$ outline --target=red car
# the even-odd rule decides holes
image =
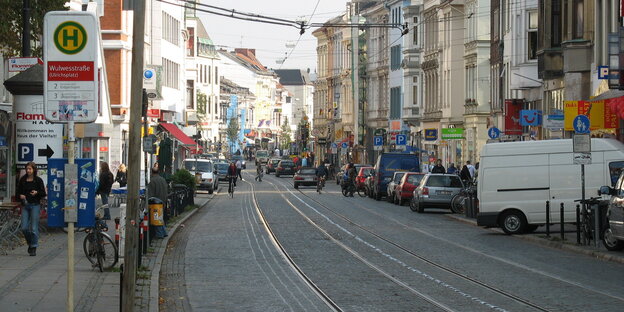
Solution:
[[[359,170],[358,174],[355,179],[357,189],[365,189],[365,181],[366,179],[374,168],[372,167],[361,167]]]
[[[413,196],[413,192],[420,183],[420,182],[425,175],[424,173],[407,172],[402,178],[397,186],[396,186],[394,194],[394,203],[401,206],[405,202],[410,200]]]

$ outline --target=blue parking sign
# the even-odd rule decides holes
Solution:
[[[383,144],[383,137],[381,136],[374,136],[374,146],[382,146]]]
[[[407,141],[407,136],[404,134],[399,134],[397,135],[396,136],[396,145],[406,145]]]

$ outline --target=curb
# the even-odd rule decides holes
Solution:
[[[201,209],[207,206],[209,202],[215,197],[214,193],[203,205],[194,210],[190,212],[184,217],[176,222],[173,226],[169,231],[169,235],[163,239],[162,243],[161,243],[163,247],[159,249],[158,253],[154,261],[154,266],[151,271],[150,287],[149,294],[149,312],[159,312],[159,281],[161,265],[164,255],[168,241],[175,233],[180,224],[182,224],[188,219]]]
[[[590,250],[579,246],[562,243],[536,237],[529,234],[527,235],[508,235],[510,236],[532,242],[540,245],[586,255],[597,259],[624,264],[624,257],[615,256],[607,253],[601,250]],[[445,214],[447,217],[463,223],[469,224],[478,227],[476,221],[471,219],[452,214]],[[488,230],[499,233],[505,233],[501,230],[496,228],[489,228]]]

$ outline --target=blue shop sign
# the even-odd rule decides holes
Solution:
[[[425,129],[425,141],[436,141],[438,138],[438,129]]]

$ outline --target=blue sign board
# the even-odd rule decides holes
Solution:
[[[397,134],[396,137],[396,145],[406,145],[407,141],[407,135],[403,134]]]
[[[499,129],[495,127],[492,127],[488,129],[488,136],[492,139],[496,139],[500,137],[500,131]]]
[[[93,227],[95,222],[95,182],[97,178],[95,174],[96,168],[96,164],[95,159],[75,159],[78,169],[78,184],[76,197],[77,199],[77,227]],[[48,226],[53,227],[65,227],[63,207],[65,206],[64,200],[65,196],[64,194],[65,178],[64,169],[67,159],[56,159],[50,158],[48,161],[48,198],[47,200]]]
[[[425,141],[436,141],[438,138],[438,129],[425,129]]]
[[[609,79],[609,66],[598,66],[598,79]]]
[[[348,147],[348,143],[346,142],[342,142],[341,147],[341,148],[346,149]]]
[[[332,144],[331,142],[331,148],[336,149],[338,147],[337,143],[333,142]]]
[[[374,136],[374,146],[382,146],[383,144],[383,137],[381,136]]]
[[[590,133],[590,121],[588,117],[584,115],[577,115],[574,119],[573,121],[573,125],[575,133],[582,134]]]
[[[18,143],[17,146],[17,153],[18,153],[17,157],[19,162],[26,162],[33,161],[34,159],[34,144],[32,143]]]
[[[537,126],[541,125],[542,121],[542,112],[539,110],[521,110],[520,113],[520,122],[521,126]]]
[[[7,141],[5,136],[0,136],[0,147],[8,146],[7,145]]]

